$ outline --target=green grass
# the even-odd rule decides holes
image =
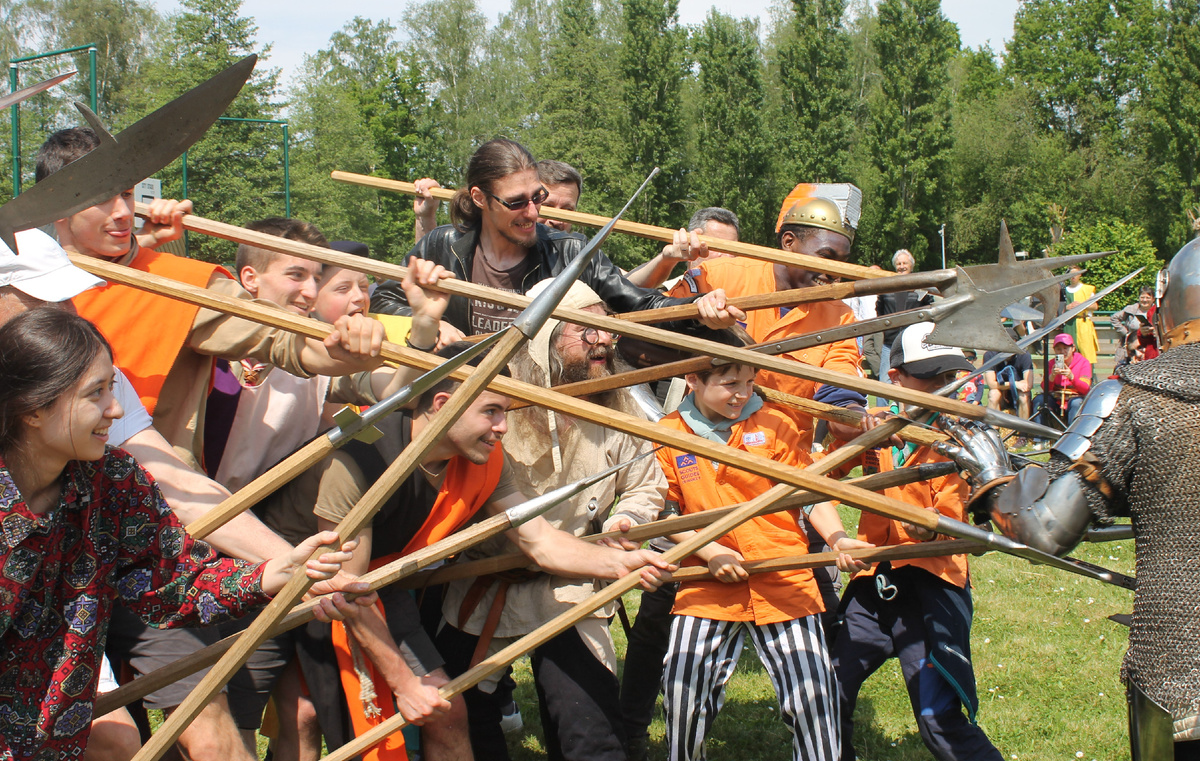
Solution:
[[[1124,693],[1118,678],[1120,662],[1127,645],[1127,630],[1106,617],[1131,611],[1132,592],[993,552],[971,561],[975,609],[972,648],[981,706],[979,722],[1006,759],[1025,761],[1074,760],[1119,761],[1129,758]],[[707,742],[711,761],[788,761],[792,741],[779,716],[773,689],[751,645],[747,646],[728,689],[726,703]],[[863,687],[855,719],[855,742],[861,761],[928,761],[932,758],[918,736],[897,660],[886,663]],[[508,738],[514,761],[545,759],[537,705],[528,658],[513,664],[525,727]],[[1133,542],[1129,541],[1081,546],[1073,556],[1132,576],[1134,563]],[[651,727],[650,759],[666,758],[661,710]],[[632,592],[624,598],[631,620],[636,614],[641,592]],[[621,657],[627,644],[620,624],[611,627]],[[857,521],[855,510],[842,508],[843,520],[852,533]]]
[[[1127,644],[1127,630],[1106,617],[1131,611],[1132,592],[995,553],[972,559],[975,612],[972,647],[981,705],[979,722],[1006,759],[1033,761],[1076,758],[1116,761],[1129,758],[1124,693],[1117,674]],[[773,689],[749,644],[729,685],[726,703],[707,742],[711,761],[785,761],[790,758],[791,739],[779,716]],[[918,735],[896,660],[891,660],[864,685],[855,718],[855,742],[861,761],[927,761],[932,758]],[[520,734],[510,736],[510,752],[517,761],[545,758],[532,679],[527,659],[516,663],[517,696],[526,726]],[[1133,541],[1081,546],[1075,557],[1133,575]],[[661,714],[651,727],[651,759],[666,758]],[[612,628],[619,655],[624,653],[625,639],[619,623]],[[641,594],[635,591],[624,598],[632,619]],[[857,522],[852,509],[842,512],[848,528]]]

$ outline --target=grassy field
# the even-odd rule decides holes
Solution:
[[[1077,758],[1112,761],[1129,758],[1123,689],[1117,675],[1127,643],[1127,630],[1106,617],[1131,611],[1132,592],[995,553],[972,559],[975,610],[972,650],[981,702],[979,722],[1006,758],[1028,761]],[[778,709],[773,689],[751,646],[747,646],[729,689],[726,703],[708,741],[710,760],[785,761],[790,758],[790,735],[777,717]],[[893,658],[864,685],[855,719],[855,741],[861,761],[925,761],[932,758],[919,738],[897,664]],[[521,761],[545,758],[539,734],[537,705],[527,658],[516,665],[517,695],[526,724],[523,732],[509,737],[513,758]],[[1132,576],[1134,557],[1132,540],[1083,546],[1074,555]],[[651,726],[651,759],[666,758],[662,720]],[[636,592],[626,596],[625,603],[632,619],[641,596]],[[620,625],[612,627],[621,655],[625,644]],[[857,523],[853,510],[842,515],[848,527]]]
[[[1052,761],[1063,760],[1120,761],[1129,759],[1124,691],[1117,675],[1127,643],[1127,629],[1106,617],[1131,611],[1132,592],[993,552],[971,560],[975,612],[971,646],[981,704],[979,722],[1005,758],[1020,761]],[[772,686],[749,643],[728,689],[727,700],[707,742],[711,761],[789,761],[791,742],[787,729],[777,718],[778,707]],[[855,742],[860,761],[928,761],[932,759],[918,735],[896,660],[890,660],[863,687],[855,719]],[[508,738],[514,761],[546,759],[528,658],[513,665],[525,727]],[[1134,552],[1132,540],[1081,546],[1073,556],[1133,576]],[[666,758],[661,716],[651,726],[650,759]],[[641,592],[629,593],[624,600],[631,619],[636,615]],[[619,657],[624,655],[625,637],[619,623],[612,627]],[[857,521],[856,511],[842,507],[843,521],[852,534]]]

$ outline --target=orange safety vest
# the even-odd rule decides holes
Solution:
[[[885,489],[886,496],[923,508],[934,507],[942,514],[960,521],[964,520],[966,499],[969,493],[968,485],[956,472],[945,476]],[[858,538],[878,546],[916,544],[922,541],[914,538],[904,529],[900,521],[863,511],[858,524]],[[965,588],[968,580],[968,563],[966,554],[949,556],[891,561],[892,567],[917,566],[960,588]],[[911,467],[927,463],[942,463],[948,460],[927,446],[917,449],[904,465]],[[886,472],[894,469],[891,453],[887,447],[877,451],[880,471]],[[856,577],[873,575],[876,567],[856,573]]]
[[[88,290],[75,297],[73,302],[80,316],[94,323],[112,346],[115,364],[122,370],[137,392],[148,413],[153,416],[165,380],[188,339],[200,307],[118,283],[102,287]],[[130,268],[205,288],[216,274],[231,277],[222,266],[142,248],[130,264]]]
[[[755,574],[743,583],[726,583],[714,580],[681,583],[672,613],[717,620],[748,621],[763,624],[795,619],[821,612],[825,608],[810,568]],[[656,454],[668,481],[668,499],[677,502],[685,515],[754,499],[775,485],[771,480],[722,464],[714,469],[713,462],[690,452],[663,446]],[[769,403],[748,418],[732,426],[728,446],[800,468],[812,462],[807,453],[796,446],[801,434],[789,412]],[[807,535],[799,528],[799,511],[793,509],[755,517],[720,538],[718,542],[739,552],[748,561],[808,553]],[[688,433],[692,432],[677,411],[661,419],[660,424]],[[684,565],[701,565],[699,560],[692,557]]]
[[[709,292],[721,287],[730,298],[776,292],[777,287],[773,264],[741,257],[723,257],[703,262],[700,267],[689,270],[669,295],[679,297]],[[779,308],[754,310],[747,313],[746,330],[756,342],[776,341],[807,333],[819,331],[854,322],[853,312],[840,300],[831,300],[797,305],[781,316]],[[819,345],[781,355],[796,361],[861,377],[860,356],[856,340],[848,339],[828,344]],[[812,400],[820,384],[780,373],[761,370],[757,380],[758,385]],[[811,450],[812,417],[796,410],[803,433],[799,446]]]
[[[498,445],[486,464],[476,465],[462,457],[453,457],[449,462],[443,484],[426,520],[401,552],[371,561],[372,570],[445,538],[466,524],[491,497],[500,479],[504,464],[502,449]],[[355,667],[348,632],[342,622],[334,621],[332,627],[332,643],[337,657],[343,689],[355,736],[360,736],[395,714],[395,707],[383,675],[369,659],[364,659],[364,664],[374,684],[382,686],[386,697],[380,696],[377,704],[378,712],[373,711],[368,715],[367,707],[360,699],[361,680]],[[396,732],[360,757],[365,761],[405,761],[407,757],[402,733]],[[383,610],[382,603],[377,601],[378,609]]]

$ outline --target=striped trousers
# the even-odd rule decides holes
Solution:
[[[840,752],[838,692],[818,615],[771,624],[707,619],[677,615],[672,623],[670,647],[665,660],[663,682],[667,737],[670,761],[688,761],[705,758],[704,741],[724,702],[726,684],[735,670],[747,633],[751,638],[763,665],[771,679],[780,703],[781,717],[793,733],[793,758],[797,761],[838,761]]]

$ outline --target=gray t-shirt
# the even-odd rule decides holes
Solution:
[[[120,448],[132,436],[152,426],[152,419],[132,385],[118,368],[114,368],[115,372],[113,393],[124,410],[123,416],[111,424],[109,432],[109,445]]]

